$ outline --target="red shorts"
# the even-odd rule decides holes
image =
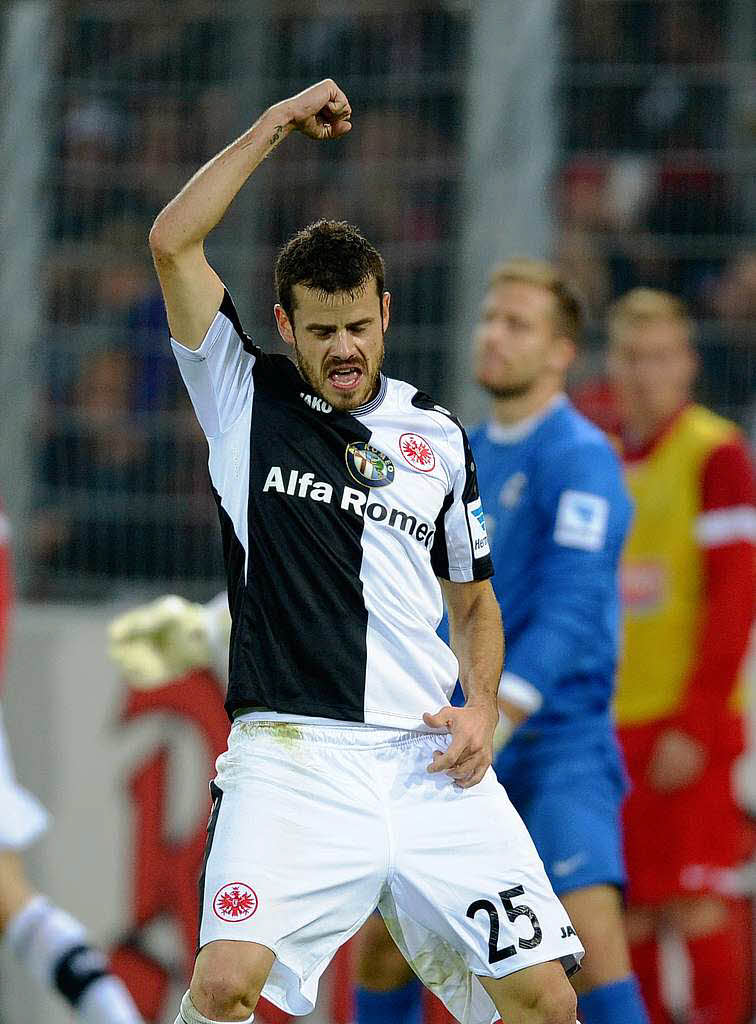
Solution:
[[[733,741],[741,727],[740,720],[733,715],[732,729],[723,730],[723,739],[712,748],[705,773],[697,783],[673,793],[660,793],[646,782],[646,772],[656,740],[672,724],[667,720],[618,729],[632,785],[624,810],[624,832],[628,879],[627,899],[630,905],[652,905],[666,902],[676,896],[715,891],[727,894],[732,882],[731,869],[748,855],[749,830],[745,815],[735,802],[732,789],[732,774],[737,746]]]

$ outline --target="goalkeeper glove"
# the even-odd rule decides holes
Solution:
[[[192,669],[208,667],[218,669],[216,647],[220,614],[215,601],[206,606],[189,602],[179,596],[168,595],[119,616],[109,626],[109,654],[123,675],[135,688],[148,689],[160,686],[179,677]],[[226,657],[228,632],[226,631]],[[225,614],[230,623],[227,608]]]

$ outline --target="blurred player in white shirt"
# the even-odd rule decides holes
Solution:
[[[15,958],[38,982],[56,992],[69,1003],[80,1019],[88,1024],[142,1024],[142,1020],[123,982],[110,973],[103,953],[90,945],[84,926],[37,891],[25,875],[21,853],[47,829],[48,814],[35,798],[21,787],[16,780],[0,713],[0,938],[9,947]],[[0,506],[0,671],[8,634],[11,600],[9,525]]]

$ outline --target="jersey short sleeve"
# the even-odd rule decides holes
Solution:
[[[222,303],[199,348],[191,351],[172,337],[171,345],[200,424],[206,436],[212,438],[224,433],[235,423],[252,397],[253,385],[252,371],[258,351],[243,330],[229,293],[225,291]]]
[[[486,530],[485,519],[478,487],[476,466],[464,428],[453,417],[449,417],[449,477],[451,486],[438,519],[431,554],[432,565],[437,576],[452,582],[469,582],[489,579],[494,573]]]

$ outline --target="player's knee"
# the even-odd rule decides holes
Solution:
[[[574,990],[565,977],[564,983],[555,988],[542,991],[537,1002],[535,1020],[540,1024],[576,1024],[577,999]]]
[[[243,1013],[247,1017],[255,1008],[272,963],[272,954],[268,958],[266,950],[256,955],[257,946],[255,950],[243,948],[253,944],[231,942],[227,943],[215,942],[203,948],[197,960],[190,988],[192,1001],[199,1012],[211,1019],[233,1019],[232,1015]]]
[[[531,1024],[576,1024],[577,997],[566,975],[557,962],[548,962],[499,980],[488,979],[481,976],[480,980],[495,1004],[503,1020],[521,1020]]]
[[[531,998],[527,1007],[527,1020],[537,1024],[576,1024],[577,999],[575,992],[564,974],[560,979],[546,986],[540,987],[537,992],[531,993]]]
[[[212,976],[201,975],[193,978],[190,991],[193,1003],[200,1013],[212,1019],[232,1019],[228,1016],[243,1011],[247,1017],[256,1005],[262,985],[259,990],[239,973],[227,969]]]

